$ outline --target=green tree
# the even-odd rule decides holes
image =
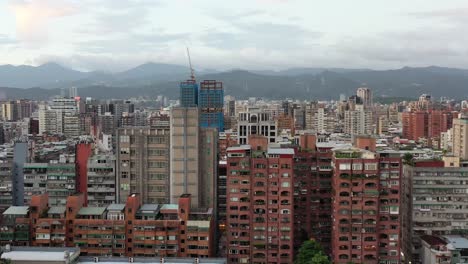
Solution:
[[[303,243],[299,250],[298,254],[294,263],[297,264],[328,264],[332,263],[328,260],[328,258],[323,252],[322,248],[320,244],[313,240],[308,240]]]
[[[331,263],[326,255],[322,254],[324,253],[320,251],[321,252],[316,253],[313,257],[311,261],[307,263],[316,264],[331,264]]]
[[[409,165],[414,165],[413,156],[411,153],[405,153],[403,157],[403,163]]]

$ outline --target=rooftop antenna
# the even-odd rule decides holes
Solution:
[[[195,81],[195,75],[194,70],[192,66],[190,54],[188,46],[187,48],[187,52],[189,63],[189,65],[191,73],[191,80]]]

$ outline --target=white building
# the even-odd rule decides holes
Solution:
[[[250,135],[261,135],[267,137],[270,143],[275,143],[278,134],[277,125],[277,121],[273,120],[269,113],[263,111],[258,108],[250,108],[246,111],[238,113],[238,122],[237,126],[238,138],[238,144],[249,144],[249,139],[248,139]]]
[[[345,125],[344,132],[351,135],[368,135],[373,134],[373,126],[372,111],[365,110],[363,105],[356,105],[356,110],[346,110],[344,120]]]

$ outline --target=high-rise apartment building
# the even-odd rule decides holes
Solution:
[[[111,135],[115,135],[116,130],[117,126],[117,122],[115,117],[112,113],[108,112],[106,112],[102,115],[99,115],[98,119],[100,131],[102,133]]]
[[[368,108],[372,106],[373,104],[373,97],[371,89],[364,87],[362,87],[357,89],[357,95],[361,100],[361,101],[365,108]]]
[[[198,105],[200,109],[200,126],[208,128],[217,128],[219,132],[224,131],[224,116],[223,112],[224,102],[224,96],[223,83],[213,80],[205,80],[200,83],[200,88],[198,96]]]
[[[402,165],[399,153],[377,153],[353,148],[349,149],[334,150],[333,163],[334,172],[332,184],[333,191],[332,236],[332,261],[337,264],[356,263],[401,263],[402,243],[401,230],[401,184]]]
[[[418,141],[424,139],[431,141],[438,142],[436,147],[440,147],[440,141],[441,133],[445,132],[452,127],[454,113],[449,111],[433,110],[428,111],[414,111],[406,112],[402,113],[402,119],[403,137],[407,139],[414,140]]]
[[[373,134],[372,111],[366,109],[363,105],[358,104],[355,106],[355,110],[349,110],[345,111],[344,120],[344,132],[351,135],[368,135]]]
[[[326,253],[330,254],[331,248],[331,225],[332,205],[331,198],[332,194],[331,185],[333,171],[331,165],[332,153],[333,144],[321,143],[317,143],[317,136],[313,134],[305,134],[300,136],[298,147],[295,152],[294,161],[294,208],[297,208],[294,212],[294,249],[297,250],[302,244],[306,240],[312,239],[320,243]]]
[[[170,146],[169,126],[157,126],[155,127],[127,127],[118,129],[116,141],[117,143],[116,151],[117,171],[117,197],[120,202],[124,202],[131,193],[137,193],[141,195],[142,202],[162,204],[169,202],[169,180],[170,164],[169,160]]]
[[[251,144],[228,148],[227,169],[227,255],[228,263],[293,263],[293,220],[294,216],[293,195],[293,163],[294,149],[282,149],[268,148],[268,138],[256,136],[250,139]]]
[[[46,133],[57,134],[64,134],[66,133],[73,136],[80,132],[79,121],[79,117],[73,118],[78,115],[78,111],[79,109],[76,100],[71,98],[56,98],[48,105],[40,105],[39,110],[39,133],[41,134]]]
[[[467,116],[463,116],[461,115],[460,117],[453,120],[453,138],[452,136],[453,142],[453,154],[458,157],[459,157],[464,160],[468,160],[468,118]]]
[[[12,173],[12,168],[13,164],[11,159],[4,159],[0,160],[0,212],[2,212],[6,210],[9,206],[13,205],[13,191],[14,193],[13,185],[13,181],[14,181]]]
[[[2,120],[7,121],[16,121],[18,118],[18,114],[16,105],[16,101],[8,101],[6,102],[2,102],[1,104],[1,108]]]
[[[258,108],[250,108],[246,111],[238,113],[238,122],[237,126],[238,138],[238,144],[249,144],[249,137],[252,135],[258,135],[267,137],[269,143],[275,143],[278,135],[277,123],[270,114]]]
[[[404,195],[411,198],[405,206],[401,215],[408,215],[408,225],[404,231],[411,237],[408,247],[413,250],[414,258],[416,260],[421,258],[417,249],[421,244],[421,236],[428,235],[434,235],[438,236],[449,235],[464,235],[468,230],[468,195],[466,192],[466,184],[468,184],[468,168],[460,167],[444,167],[444,163],[417,161],[412,165],[405,165],[403,174],[408,187]]]

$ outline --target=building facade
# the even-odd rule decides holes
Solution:
[[[117,172],[117,197],[120,202],[124,202],[130,193],[140,193],[142,202],[163,204],[169,202],[169,180],[170,164],[169,160],[170,150],[170,138],[168,126],[156,126],[154,127],[131,127],[119,128],[117,131],[117,146],[116,150]]]
[[[272,143],[276,142],[276,138],[278,135],[277,123],[270,114],[258,108],[249,108],[248,111],[240,112],[238,114],[238,122],[237,126],[238,138],[238,144],[249,144],[249,137],[252,135],[258,135],[263,136],[268,138],[268,142]]]
[[[332,184],[333,191],[332,236],[332,263],[390,263],[394,264],[401,263],[401,246],[402,242],[401,233],[400,199],[401,201],[400,182],[402,168],[401,159],[398,154],[394,156],[392,154],[378,153],[356,149],[334,150],[333,163],[334,174]]]
[[[218,81],[212,80],[205,80],[200,83],[200,88],[198,96],[198,105],[200,109],[200,126],[204,128],[216,128],[220,132],[224,131],[224,116],[223,112],[224,104],[224,94],[223,83]]]
[[[84,198],[82,194],[73,195],[67,198],[66,207],[51,207],[47,205],[48,198],[46,194],[31,197],[31,206],[11,206],[3,214],[4,221],[1,225],[0,244],[25,245],[48,247],[79,247],[82,256],[116,256],[139,257],[179,257],[206,258],[214,256],[214,225],[212,209],[190,208],[190,194],[181,196],[178,204],[142,204],[139,195],[130,195],[125,204],[113,204],[106,207],[94,207],[84,206]]]
[[[468,160],[468,117],[464,116],[459,117],[461,118],[457,118],[453,120],[453,153],[454,155],[459,157],[464,160]]]
[[[114,155],[108,154],[102,154],[100,155],[94,155],[89,158],[87,162],[87,202],[89,206],[106,207],[113,203],[117,203],[116,190],[116,160]]]
[[[268,148],[268,138],[250,139],[251,145],[242,145],[238,147],[232,147],[228,149],[227,168],[227,253],[228,263],[293,263],[293,218],[294,214],[293,199],[293,163],[294,149],[276,149]]]

